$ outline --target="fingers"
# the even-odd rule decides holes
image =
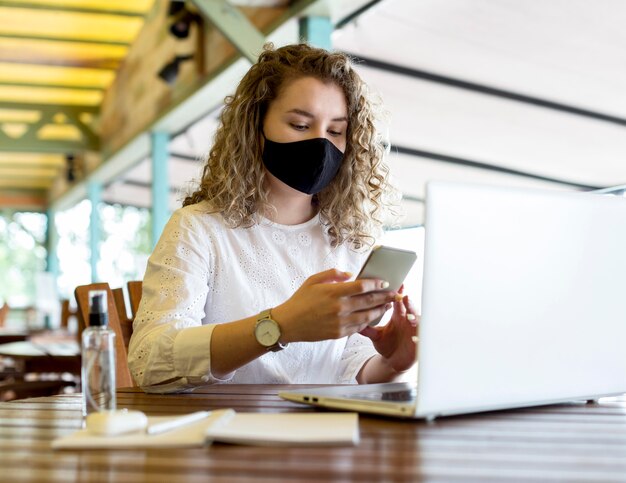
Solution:
[[[394,301],[394,316],[400,317],[401,318],[405,318],[407,314],[407,309],[404,300],[409,298],[407,297],[409,296],[403,296],[400,294],[398,294]]]
[[[413,325],[416,325],[420,318],[419,314],[418,314],[415,306],[408,296],[403,297],[403,304],[406,310],[407,314],[407,318],[411,321]]]
[[[335,269],[330,269],[313,275],[306,279],[302,286],[305,286],[322,283],[340,282],[344,282],[348,280],[352,277],[351,273],[342,271]]]
[[[377,279],[359,279],[349,282],[343,283],[334,288],[339,296],[351,296],[369,292],[382,291],[392,292],[389,288],[388,282]]]
[[[364,310],[356,311],[342,315],[342,324],[348,327],[356,327],[358,331],[365,329],[368,325],[371,322],[378,319],[383,316],[385,312],[391,308],[391,304],[384,304]]]
[[[391,292],[380,291],[382,292],[369,292],[364,294],[347,297],[342,297],[340,304],[342,308],[341,313],[360,312],[379,307],[384,306],[393,302],[395,295]],[[387,308],[391,308],[390,304]]]
[[[330,269],[313,275],[306,279],[302,286],[308,286],[321,283],[344,282],[339,284],[334,285],[332,289],[337,296],[349,296],[376,291],[390,291],[388,282],[378,279],[360,279],[348,282],[353,275],[349,272],[346,272],[335,269]]]
[[[373,327],[367,326],[365,328],[359,331],[360,334],[371,339],[373,341],[380,339],[381,335],[381,330]]]

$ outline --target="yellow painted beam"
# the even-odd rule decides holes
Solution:
[[[4,167],[0,164],[0,178],[41,178],[39,179],[48,178],[56,178],[59,174],[59,169],[49,168],[23,167]]]
[[[2,3],[9,4],[22,5],[26,3],[34,5],[39,5],[44,7],[57,8],[75,8],[108,11],[115,11],[133,13],[145,13],[150,10],[155,0],[25,0],[6,0]]]
[[[24,8],[14,8],[0,7],[0,34],[28,35],[34,37],[53,37],[65,39],[80,39],[125,42],[130,43],[135,38],[143,23],[142,18],[84,13],[37,10]]]
[[[0,178],[0,188],[15,189],[47,189],[51,187],[53,179],[48,178],[40,178],[24,179],[26,178],[18,179]]]
[[[0,82],[13,83],[41,84],[46,85],[59,85],[65,87],[81,87],[106,88],[113,80],[116,73],[112,70],[70,67],[50,66],[46,66],[31,64],[24,64],[6,63],[0,62]]]
[[[32,153],[12,153],[0,152],[0,167],[4,164],[13,164],[34,165],[54,167],[61,167],[65,165],[65,156],[60,154]]]
[[[0,62],[18,64],[53,66],[77,67],[86,69],[111,70],[116,69],[129,50],[127,45],[111,45],[94,43],[88,44],[66,40],[54,41],[38,39],[2,37],[0,34]]]
[[[54,105],[58,104],[75,105],[87,105],[96,106],[101,103],[103,96],[102,91],[96,90],[73,90],[70,88],[28,87],[20,86],[0,86],[0,103],[5,102],[13,102]]]
[[[28,110],[6,109],[0,109],[0,123],[7,122],[18,122],[33,123],[38,122],[42,115],[41,111],[35,110],[30,111]]]

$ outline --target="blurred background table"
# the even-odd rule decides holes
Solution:
[[[0,327],[0,345],[5,343],[18,342],[27,340],[30,336],[29,330],[19,329],[15,329]]]
[[[439,419],[432,423],[360,416],[361,443],[354,447],[257,447],[220,444],[194,449],[63,451],[51,451],[50,444],[53,439],[81,428],[80,394],[73,394],[0,403],[0,463],[5,480],[56,481],[182,481],[189,482],[372,481],[623,481],[626,474],[626,398],[603,399],[597,404],[576,403]],[[118,390],[118,407],[142,410],[151,415],[180,414],[202,409],[231,408],[244,412],[315,411],[311,408],[282,400],[275,394],[286,386],[260,385],[219,385],[205,388],[193,394],[147,395],[136,389]]]
[[[75,390],[79,385],[81,365],[80,348],[75,334],[58,331],[41,331],[31,332],[25,331],[17,341],[0,344],[0,400],[7,400],[26,397],[50,395],[65,391]]]

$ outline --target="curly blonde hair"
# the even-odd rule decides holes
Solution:
[[[262,125],[270,103],[277,98],[285,83],[304,77],[311,77],[338,85],[345,94],[348,111],[347,145],[340,170],[329,186],[313,197],[334,247],[346,242],[356,249],[371,245],[382,227],[384,214],[391,205],[385,195],[394,191],[388,181],[388,169],[383,160],[384,146],[375,126],[378,105],[371,100],[366,85],[355,71],[348,56],[342,53],[330,52],[304,44],[289,45],[276,49],[268,43],[258,59],[242,79],[233,95],[226,98],[212,147],[205,164],[198,189],[184,199],[183,206],[207,200],[214,212],[220,213],[230,228],[253,226],[255,212],[271,209],[264,188],[265,171],[262,159]]]

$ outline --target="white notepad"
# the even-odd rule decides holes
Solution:
[[[207,418],[168,432],[152,435],[139,431],[117,436],[108,436],[96,435],[84,429],[54,440],[52,444],[52,449],[106,449],[129,448],[170,448],[201,447],[214,441],[230,443],[256,445],[356,445],[359,441],[358,415],[353,413],[237,413],[231,409],[211,411]],[[172,417],[148,417],[150,425],[173,419]]]
[[[356,445],[359,441],[358,413],[237,413],[226,425],[215,425],[207,429],[206,435],[215,441],[239,444],[264,445]]]

